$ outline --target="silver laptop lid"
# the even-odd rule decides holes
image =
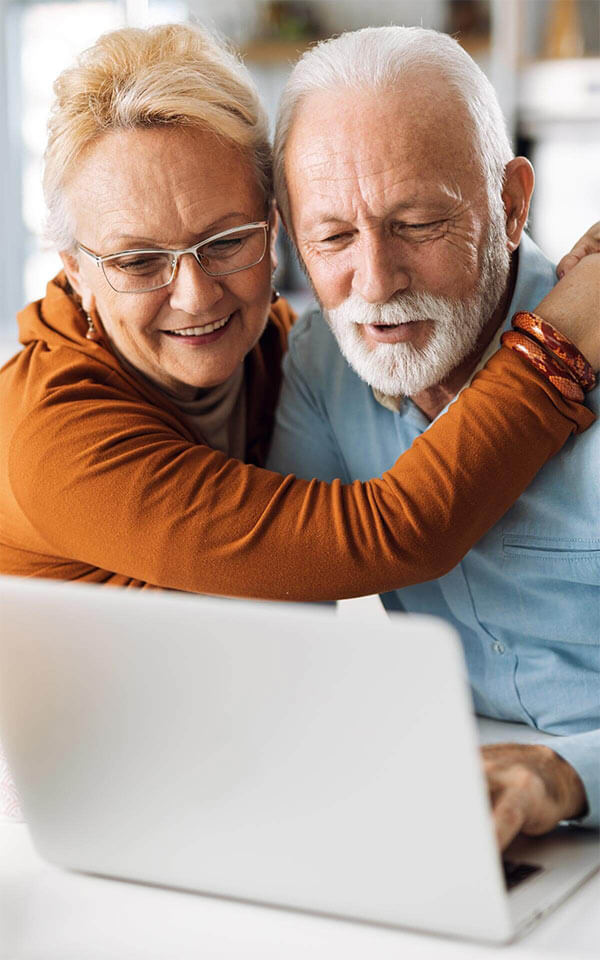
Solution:
[[[481,770],[461,647],[449,626],[430,617],[402,616],[367,632],[364,625],[339,621],[331,610],[212,599],[2,578],[1,583],[0,734],[21,793],[25,815],[40,854],[57,864],[85,871],[392,924],[491,939],[506,939],[511,928]]]

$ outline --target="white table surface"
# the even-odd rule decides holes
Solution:
[[[65,872],[42,861],[34,850],[25,824],[0,821],[0,960],[177,960],[259,958],[263,960],[383,960],[438,958],[442,960],[468,960],[505,956],[510,960],[598,958],[600,941],[600,875],[596,875],[555,912],[541,922],[528,936],[508,947],[497,948],[266,907]]]

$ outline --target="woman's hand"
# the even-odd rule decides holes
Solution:
[[[535,308],[534,312],[549,322],[574,342],[596,372],[600,369],[600,252],[583,257]]]
[[[578,240],[569,253],[562,258],[557,267],[557,274],[560,279],[579,262],[586,256],[591,254],[600,253],[600,221],[591,226],[588,231]]]

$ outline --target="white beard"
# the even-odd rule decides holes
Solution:
[[[355,293],[336,308],[324,312],[344,357],[359,376],[371,386],[388,396],[412,396],[443,381],[474,349],[480,334],[496,308],[505,290],[510,268],[503,223],[500,236],[498,226],[490,226],[483,251],[480,276],[476,291],[469,299],[460,300],[423,293],[401,293],[385,304],[371,304]],[[426,319],[433,320],[433,329],[425,346],[418,348],[408,342],[367,344],[361,328],[364,324],[394,324],[411,322]]]

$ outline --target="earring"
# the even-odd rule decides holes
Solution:
[[[278,290],[276,290],[273,286],[271,296],[271,303],[275,303],[280,297],[281,296]]]
[[[96,329],[92,317],[86,312],[86,317],[88,325],[88,329],[86,333],[86,339],[92,341],[97,342],[101,339],[101,335]]]

